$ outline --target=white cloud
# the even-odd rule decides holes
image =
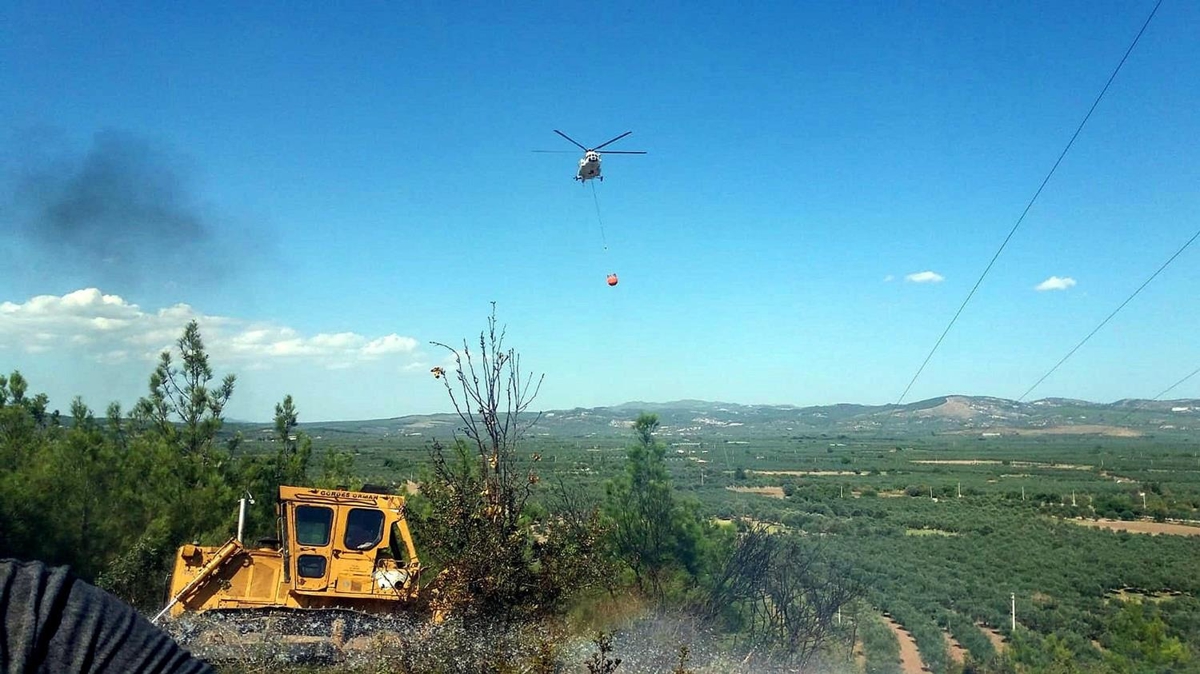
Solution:
[[[378,338],[369,342],[362,347],[363,354],[371,356],[378,356],[395,353],[412,353],[417,347],[417,341],[410,337],[403,337],[393,333],[386,336]]]
[[[894,276],[890,274],[887,274],[883,279],[884,282],[890,282],[894,280]]]
[[[136,358],[155,359],[158,353],[172,346],[189,320],[198,320],[207,349],[213,357],[243,367],[264,367],[271,363],[304,361],[333,369],[351,367],[362,362],[399,357],[417,360],[417,339],[393,333],[375,338],[352,332],[322,333],[306,336],[289,327],[226,317],[205,315],[186,304],[178,304],[150,313],[116,295],[105,295],[93,287],[62,295],[40,295],[20,304],[9,302],[0,303],[0,349],[20,349],[32,353],[46,352],[52,349],[82,351],[96,361],[110,363]]]
[[[920,272],[908,274],[905,278],[906,281],[916,283],[937,283],[943,281],[944,277],[936,272],[927,270]]]
[[[1065,290],[1076,285],[1076,280],[1070,277],[1065,277],[1051,276],[1036,286],[1035,290],[1039,291],[1060,290]]]

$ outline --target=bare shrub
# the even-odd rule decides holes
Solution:
[[[724,621],[726,625],[747,634],[750,644],[770,661],[776,661],[803,669],[832,641],[842,636],[836,622],[839,612],[863,595],[862,586],[847,569],[838,566],[826,558],[818,545],[795,536],[771,533],[762,527],[752,527],[742,535],[721,566],[710,589],[702,612],[709,618]]]
[[[523,374],[517,351],[504,345],[505,330],[497,325],[494,306],[475,350],[464,340],[461,350],[434,342],[451,353],[455,366],[450,372],[434,367],[434,376],[442,381],[461,422],[449,447],[435,441],[431,449],[432,475],[421,488],[424,507],[416,510],[413,520],[423,548],[442,569],[430,587],[437,593],[432,608],[465,617],[485,617],[489,620],[529,619],[559,613],[570,594],[591,584],[596,577],[603,539],[598,511],[561,487],[558,492],[559,514],[535,516],[527,506],[541,479],[533,467],[542,459],[537,453],[522,451],[522,438],[541,416],[529,411],[544,377]]]

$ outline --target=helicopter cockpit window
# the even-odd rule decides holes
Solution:
[[[295,521],[297,544],[305,546],[324,546],[329,544],[332,525],[333,511],[325,507],[301,505],[296,508]]]
[[[345,547],[352,550],[365,550],[373,548],[382,540],[384,516],[382,512],[374,509],[354,508],[348,514],[344,540]]]

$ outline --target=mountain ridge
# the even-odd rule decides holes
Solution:
[[[1200,429],[1200,399],[1185,398],[1169,400],[1123,399],[1106,404],[1066,398],[1047,398],[1026,402],[994,397],[951,394],[898,405],[845,403],[805,406],[782,404],[751,404],[685,399],[664,402],[630,401],[615,405],[544,410],[532,432],[553,437],[623,435],[638,412],[658,413],[662,435],[785,435],[789,433],[921,432],[1069,432],[1125,435],[1113,429],[1126,429],[1135,435],[1165,431],[1187,432]],[[361,420],[303,422],[300,426],[310,432],[325,430],[371,435],[423,435],[450,431],[461,423],[454,413],[436,413]],[[232,422],[256,427],[267,423]]]

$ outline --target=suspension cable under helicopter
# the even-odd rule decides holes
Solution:
[[[594,180],[593,179],[591,186],[594,203],[604,252],[608,250],[605,233],[604,226]]]

